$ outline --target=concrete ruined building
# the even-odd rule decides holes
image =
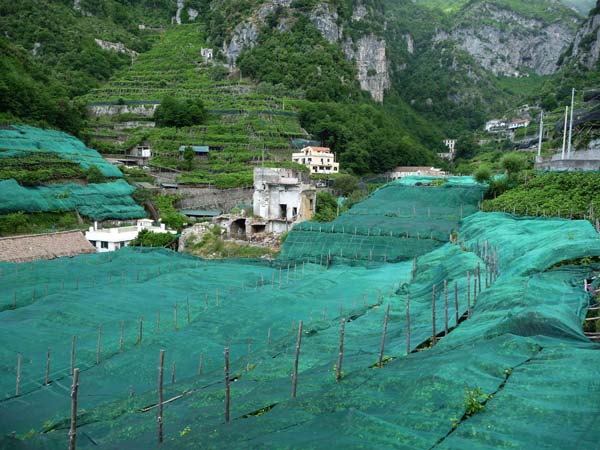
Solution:
[[[308,146],[303,148],[298,152],[292,154],[292,161],[304,165],[310,169],[310,173],[331,174],[335,174],[339,173],[339,163],[335,161],[335,155],[329,148],[325,147]]]
[[[263,218],[265,222],[265,231],[273,233],[282,233],[288,231],[294,223],[311,219],[315,211],[316,199],[316,190],[310,185],[308,173],[286,168],[254,168],[254,183],[253,208],[254,214]]]
[[[450,161],[455,159],[456,154],[456,139],[446,139],[443,141],[445,146],[447,147],[448,151],[444,153],[438,153],[439,157],[443,159],[450,160]]]
[[[212,62],[213,58],[213,49],[211,48],[201,48],[201,56],[203,59],[205,64]]]

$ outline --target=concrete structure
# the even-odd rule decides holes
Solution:
[[[339,173],[339,163],[335,161],[335,156],[328,147],[324,147],[309,146],[304,148],[299,152],[292,154],[292,161],[309,167],[311,173],[334,174]]]
[[[456,139],[446,139],[443,141],[444,145],[448,148],[448,152],[442,153],[438,153],[439,156],[443,159],[449,160],[453,160],[455,158],[456,152]]]
[[[294,223],[310,219],[314,213],[316,204],[316,190],[309,184],[309,174],[292,169],[282,168],[254,168],[254,185],[253,206],[254,214],[263,218],[265,222],[266,232],[281,233],[289,230]]]
[[[32,261],[46,259],[52,259],[60,257],[70,257],[82,254],[94,253],[95,249],[85,238],[83,234],[80,230],[62,232],[32,235],[25,235],[0,238],[0,261],[13,262],[19,262]]]
[[[600,171],[600,150],[586,150],[584,151],[576,151],[571,153],[570,156],[563,159],[562,153],[558,153],[549,158],[543,158],[538,156],[535,165],[535,170],[552,171]]]
[[[94,221],[94,226],[89,228],[84,237],[95,247],[97,252],[103,252],[114,251],[126,246],[138,236],[139,232],[145,229],[157,233],[169,233],[176,234],[176,231],[166,229],[164,223],[154,227],[152,219],[140,219],[135,226],[116,227],[103,229],[98,227],[98,223]]]
[[[213,59],[213,49],[211,48],[201,48],[201,55],[205,63],[211,62]]]
[[[491,133],[505,130],[507,126],[506,120],[502,119],[494,119],[487,122],[486,121],[485,130],[486,132]]]
[[[152,148],[148,142],[143,141],[129,150],[128,156],[136,159],[138,165],[146,165],[152,156]]]
[[[390,172],[390,178],[393,180],[409,176],[420,176],[443,177],[447,176],[445,172],[438,168],[423,166],[402,166],[394,169]]]

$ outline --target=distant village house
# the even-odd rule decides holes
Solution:
[[[97,252],[104,252],[115,251],[127,246],[138,236],[139,232],[145,229],[151,232],[160,233],[169,233],[176,234],[176,231],[167,229],[164,224],[160,224],[154,227],[152,219],[139,219],[136,225],[131,226],[108,228],[98,228],[98,223],[94,221],[94,226],[89,229],[85,234],[86,239],[95,247]]]
[[[443,141],[444,145],[448,148],[448,152],[442,153],[438,153],[439,156],[443,159],[449,160],[453,160],[455,158],[456,152],[456,139],[446,139]]]
[[[179,147],[180,159],[183,159],[184,152],[187,147],[191,147],[194,152],[194,155],[196,159],[203,159],[208,158],[208,155],[210,150],[208,146],[202,146],[192,145],[190,146],[182,145]]]
[[[335,174],[339,173],[339,163],[335,161],[335,155],[331,152],[330,148],[324,147],[309,146],[301,149],[301,151],[292,154],[292,161],[304,165],[309,168],[311,174]]]
[[[393,180],[399,179],[404,177],[415,176],[446,177],[446,173],[440,169],[432,167],[424,166],[401,166],[397,167],[390,172],[390,178]]]

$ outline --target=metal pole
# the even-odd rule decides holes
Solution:
[[[565,114],[563,132],[563,144],[562,148],[561,159],[564,160],[565,158],[566,141],[567,137],[567,131],[568,115],[569,107],[567,106],[565,110]]]
[[[571,155],[572,145],[572,136],[573,120],[574,98],[575,94],[575,90],[573,87],[572,92],[571,104],[570,119],[569,129],[568,144],[568,149],[567,153],[569,159]]]
[[[543,121],[544,117],[544,111],[542,110],[540,114],[540,127],[539,131],[538,150],[538,155],[537,153],[538,158],[541,158],[542,143],[543,137],[543,129],[544,125]]]

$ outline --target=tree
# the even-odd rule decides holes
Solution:
[[[139,232],[137,237],[132,241],[130,243],[131,246],[158,247],[165,247],[171,244],[177,240],[176,236],[170,233],[157,233],[144,229]]]
[[[106,178],[102,173],[99,168],[95,165],[91,165],[87,170],[87,174],[86,178],[89,184],[90,183],[102,183],[106,181]]]
[[[488,183],[492,177],[492,173],[489,167],[484,165],[482,165],[473,173],[475,180],[479,183]]]
[[[506,172],[509,178],[510,179],[515,178],[524,168],[524,163],[522,159],[518,155],[514,154],[508,154],[503,157],[500,162],[501,166]]]
[[[190,146],[186,146],[183,153],[183,156],[185,163],[186,161],[187,169],[192,171],[195,154],[193,148]]]
[[[330,192],[326,191],[321,191],[317,193],[316,202],[316,212],[313,218],[316,221],[325,222],[329,222],[335,219],[337,215],[338,204],[336,199]]]
[[[358,189],[358,178],[348,174],[344,174],[339,176],[334,180],[333,187],[334,191],[340,195],[347,196],[353,192]]]
[[[203,102],[199,99],[188,99],[180,101],[170,96],[165,96],[155,112],[153,117],[158,127],[180,127],[196,125],[202,123],[205,119],[205,112]]]

